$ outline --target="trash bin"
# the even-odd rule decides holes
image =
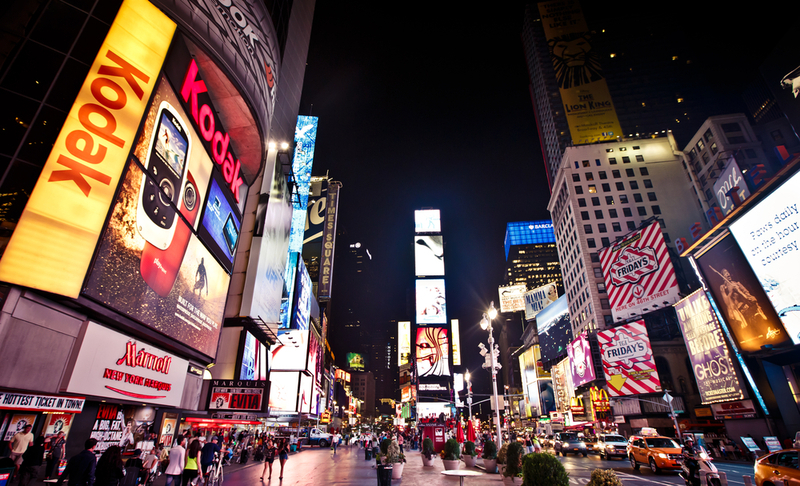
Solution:
[[[393,469],[392,465],[386,465],[380,464],[377,468],[378,486],[391,486],[392,474]]]
[[[368,448],[365,448],[365,460],[371,460],[372,458],[372,450]]]
[[[9,468],[0,468],[0,486],[6,486],[10,482],[11,476],[15,470],[14,466]]]

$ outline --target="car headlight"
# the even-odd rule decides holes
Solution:
[[[667,454],[663,453],[659,453],[658,456],[659,458],[663,458],[663,459],[667,458]]]

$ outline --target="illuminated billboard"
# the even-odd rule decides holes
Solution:
[[[459,321],[456,319],[452,319],[451,322],[452,344],[452,362],[454,366],[461,366],[460,340],[460,336]]]
[[[269,406],[271,412],[275,412],[279,411],[286,412],[297,412],[300,387],[300,372],[292,371],[272,371],[270,374],[270,381]]]
[[[524,296],[527,290],[525,283],[520,285],[514,285],[498,288],[500,308],[500,313],[523,311],[525,310],[525,301]]]
[[[427,210],[415,210],[415,233],[441,233],[441,228],[440,211],[437,209],[431,209]]]
[[[237,367],[239,371],[238,376],[238,380],[268,380],[269,362],[270,353],[265,345],[261,343],[249,331],[242,331],[241,338],[242,342],[240,346],[239,362]]]
[[[398,366],[402,366],[410,363],[411,355],[411,321],[400,321],[398,324]]]
[[[417,329],[415,356],[417,367],[418,377],[450,376],[449,353],[449,343],[447,329],[443,327],[423,327]]]
[[[355,371],[364,371],[366,363],[365,359],[363,355],[359,353],[346,353],[346,361],[348,366],[350,370]]]
[[[744,395],[734,363],[725,340],[725,336],[707,296],[703,289],[699,289],[674,305],[692,366],[695,378],[703,404],[722,402],[743,399]]]
[[[658,222],[653,223],[609,247],[601,249],[599,253],[606,287],[614,319],[626,319],[633,315],[641,315],[645,308],[652,308],[654,303],[660,306],[679,301],[679,288],[672,262]]]
[[[575,387],[579,387],[596,379],[590,344],[586,333],[582,333],[576,339],[572,341],[568,347],[568,353],[570,364],[570,370],[571,380]]]
[[[568,358],[561,361],[552,368],[552,376],[556,401],[556,410],[563,412],[570,410],[570,403],[572,398],[574,398],[574,386],[571,379],[572,374],[570,370],[570,359]]]
[[[536,320],[540,346],[541,346],[542,360],[549,361],[562,356],[566,356],[567,347],[572,340],[572,334],[568,307],[567,296],[563,295],[552,304],[538,314]]]
[[[447,324],[446,312],[445,279],[418,279],[416,282],[416,321],[418,325],[423,324]]]
[[[661,392],[661,386],[644,320],[640,320],[615,328],[597,332],[609,396],[620,396]]]
[[[763,345],[780,346],[792,342],[762,286],[736,241],[732,236],[728,235],[708,250],[696,257],[698,263],[721,314],[738,343],[741,350],[750,352],[759,351]]]
[[[443,239],[442,235],[417,235],[414,239],[415,269],[416,276],[443,276],[445,273],[444,260]]]
[[[312,283],[302,258],[298,258],[297,265],[297,274],[295,294],[295,304],[292,309],[293,313],[292,323],[291,328],[304,330],[309,328],[309,324],[311,308],[311,299],[313,299],[312,290]]]
[[[534,319],[538,313],[558,299],[557,283],[549,283],[545,285],[524,293],[523,297],[525,304],[525,319],[530,320]]]
[[[727,165],[718,178],[713,187],[714,193],[719,207],[724,215],[729,214],[734,208],[734,203],[732,199],[728,194],[734,187],[738,188],[735,192],[738,196],[739,200],[743,201],[751,195],[743,174],[740,169],[735,159],[731,157]]]
[[[301,252],[303,245],[311,177],[311,172],[313,163],[318,124],[318,118],[310,116],[298,116],[295,134],[295,148],[292,160],[292,169],[295,185],[295,192],[293,196],[294,212],[293,210],[289,251],[293,252]]]
[[[122,5],[96,57],[56,140],[0,262],[0,280],[77,299],[122,174],[142,118],[145,113],[176,28],[176,24],[150,3],[143,0],[125,0]]]
[[[310,330],[295,330],[293,329],[280,332],[276,343],[272,345],[270,349],[271,355],[271,369],[281,371],[302,371],[307,369],[307,361],[309,345],[309,336]]]
[[[555,0],[538,4],[542,25],[549,49],[572,141],[576,145],[615,140],[622,135],[621,128],[606,81],[602,74],[600,66],[600,53],[592,49],[591,35],[578,1],[571,1]]]
[[[800,250],[795,233],[800,227],[800,213],[797,206],[797,192],[800,181],[800,172],[791,177],[736,221],[730,225],[730,230],[765,291],[794,344],[800,344],[800,278],[797,271],[800,266]]]

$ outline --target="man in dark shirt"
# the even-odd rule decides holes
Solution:
[[[213,436],[210,442],[206,443],[203,447],[201,451],[201,463],[203,474],[207,473],[209,469],[212,465],[214,461],[215,454],[220,452],[222,450],[218,444],[219,440],[217,436]]]
[[[97,443],[96,439],[90,438],[85,443],[85,449],[81,452],[70,459],[63,473],[59,476],[57,485],[62,486],[65,479],[69,476],[69,482],[70,486],[93,486],[95,479],[96,458],[94,451]]]

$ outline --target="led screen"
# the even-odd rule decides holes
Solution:
[[[536,318],[539,340],[541,348],[542,358],[545,361],[549,361],[566,354],[566,349],[572,338],[568,306],[566,295],[563,295],[552,304],[539,313]]]
[[[312,395],[313,393],[313,378],[305,374],[300,374],[299,405],[299,411],[302,413],[310,413],[313,399]]]
[[[794,344],[800,344],[800,276],[797,271],[800,267],[800,248],[797,235],[800,228],[800,211],[798,210],[797,193],[800,177],[800,173],[794,175],[729,227],[731,231],[761,284]]]
[[[414,238],[415,264],[416,276],[444,276],[445,272],[444,263],[443,238],[441,235],[419,235]]]
[[[592,357],[590,343],[585,333],[582,333],[579,337],[572,341],[568,347],[568,354],[570,362],[570,371],[573,384],[577,387],[595,380],[596,379]]]
[[[447,324],[446,313],[445,284],[444,279],[434,279],[422,280],[418,279],[416,282],[416,318],[417,324]]]
[[[219,174],[215,173],[211,180],[207,201],[204,208],[200,226],[198,232],[204,240],[209,242],[209,248],[229,272],[231,270],[238,241],[241,224],[241,218],[238,213],[238,208],[229,191],[223,191],[224,181]]]
[[[346,358],[348,366],[351,370],[356,371],[363,371],[365,368],[365,360],[363,355],[358,353],[347,353]]]
[[[311,307],[312,291],[312,283],[303,260],[299,258],[297,264],[298,268],[297,275],[297,287],[295,293],[296,302],[293,309],[292,329],[308,330]]]
[[[308,343],[310,330],[287,330],[279,332],[278,341],[270,348],[272,370],[287,371],[306,370],[307,364]]]
[[[520,285],[512,285],[498,288],[500,308],[500,313],[523,311],[525,310],[525,301],[524,297],[527,290],[525,283]]]
[[[441,232],[440,211],[437,209],[432,209],[428,210],[415,210],[415,233],[437,233]]]
[[[272,411],[297,412],[298,406],[300,379],[300,372],[276,372],[274,371],[270,373],[270,383],[269,406]]]
[[[443,327],[424,327],[417,329],[416,346],[416,359],[418,376],[422,377],[443,376],[450,376],[449,355],[449,343],[447,329]]]
[[[401,366],[410,363],[411,349],[411,325],[410,321],[400,321],[398,324],[398,366]]]

